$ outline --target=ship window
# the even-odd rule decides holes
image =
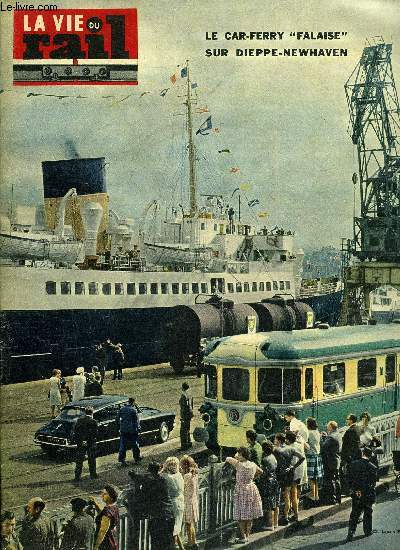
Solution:
[[[111,295],[111,283],[103,283],[102,286],[102,293],[105,295]]]
[[[247,282],[245,282],[243,286],[244,288],[244,292],[249,292],[250,290],[249,283]]]
[[[252,285],[252,292],[257,292],[257,282],[253,282]]]
[[[46,284],[46,293],[50,295],[55,295],[56,293],[56,282],[52,281],[47,281]]]
[[[115,295],[123,295],[124,293],[124,287],[123,283],[116,282],[114,286]]]
[[[395,381],[395,374],[396,360],[396,356],[394,355],[388,355],[386,358],[386,364],[385,375],[386,383],[390,383]]]
[[[285,286],[284,281],[279,281],[279,290],[285,290]]]
[[[237,282],[236,285],[236,292],[242,292],[242,284],[241,282]]]
[[[75,282],[75,294],[77,295],[81,295],[85,294],[85,286],[84,282]]]
[[[139,283],[139,294],[147,294],[147,283]]]
[[[65,295],[67,294],[71,294],[71,283],[69,282],[61,282],[60,284],[61,290],[61,294]]]
[[[277,281],[273,281],[273,290],[278,290],[278,283]]]
[[[290,281],[285,281],[285,288],[286,290],[290,290],[291,286],[291,285]]]
[[[132,295],[136,294],[135,283],[131,282],[127,283],[127,293],[128,295]]]
[[[175,294],[179,294],[179,283],[172,283],[172,293]]]
[[[228,293],[233,293],[234,291],[234,284],[229,282],[227,284]]]
[[[263,368],[258,371],[258,401],[262,403],[272,403],[277,404],[297,402],[301,400],[301,373],[300,369]]]
[[[89,282],[88,287],[90,296],[91,295],[97,295],[98,293],[98,283],[96,282]]]
[[[203,294],[207,294],[208,292],[208,284],[206,283],[201,283],[201,291]]]
[[[271,291],[271,282],[267,281],[269,282],[266,282],[266,289],[267,291]]]
[[[169,290],[168,287],[168,283],[161,283],[161,294],[168,294]]]
[[[216,367],[212,365],[207,365],[205,371],[205,397],[213,399],[217,399],[217,372]]]
[[[358,388],[376,386],[376,358],[370,358],[368,359],[362,359],[358,361],[357,375],[358,379]]]
[[[338,363],[336,364],[328,364],[323,366],[323,392],[326,394],[330,394],[334,395],[343,393],[345,390],[345,363]]]
[[[158,284],[156,283],[151,283],[150,286],[150,293],[154,295],[154,294],[158,294]]]
[[[200,228],[202,229],[200,230],[205,230],[205,224],[206,223],[202,222]]]
[[[192,293],[195,294],[199,294],[199,283],[192,283]]]
[[[189,294],[189,283],[182,283],[182,293],[185,294]]]
[[[313,397],[313,368],[306,368],[305,373],[305,399],[312,399]]]
[[[248,370],[237,368],[223,368],[223,399],[234,401],[248,401],[249,397],[249,385],[250,379]]]
[[[264,282],[260,282],[259,285],[259,291],[264,291]]]

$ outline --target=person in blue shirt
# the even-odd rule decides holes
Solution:
[[[140,449],[138,442],[138,438],[140,431],[140,423],[137,409],[134,398],[129,398],[128,403],[121,407],[118,417],[120,432],[120,443],[118,459],[119,463],[124,466],[126,465],[126,452],[129,447],[131,447],[134,460],[137,464],[141,460]]]

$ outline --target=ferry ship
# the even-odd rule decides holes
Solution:
[[[95,344],[109,339],[123,344],[127,365],[168,360],[167,326],[171,329],[173,306],[194,304],[218,296],[239,304],[260,302],[279,294],[291,295],[295,300],[300,296],[303,251],[295,248],[293,232],[280,228],[270,229],[243,221],[239,204],[238,212],[219,195],[206,195],[199,205],[192,117],[191,80],[187,66],[187,86],[185,104],[187,121],[190,209],[174,208],[160,221],[158,201],[151,201],[137,222],[120,216],[110,208],[106,184],[104,158],[78,158],[42,162],[44,196],[45,228],[25,227],[23,220],[3,219],[0,237],[2,346],[2,380],[21,380],[46,376],[54,366],[70,374],[79,364],[93,364]],[[318,320],[329,321],[338,314],[341,297],[340,287],[336,284],[325,294],[322,288],[306,298],[317,312]],[[51,253],[55,237],[64,242],[65,255]],[[148,232],[144,230],[146,217],[151,211],[159,216]]]

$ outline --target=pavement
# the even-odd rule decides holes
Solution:
[[[300,548],[304,550],[328,550],[337,546],[345,545],[350,550],[361,548],[365,550],[394,550],[400,547],[400,495],[390,488],[393,483],[393,476],[382,477],[377,486],[378,499],[374,509],[373,523],[374,535],[368,538],[363,536],[362,526],[360,525],[352,542],[345,544],[348,528],[348,522],[351,504],[351,497],[344,497],[341,504],[330,506],[324,506],[300,511],[298,523],[278,528],[272,532],[254,532],[247,544],[235,544],[229,541],[234,539],[233,532],[230,540],[222,540],[213,547],[218,550],[255,549],[269,548],[273,550],[290,550]]]

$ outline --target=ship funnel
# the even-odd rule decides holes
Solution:
[[[85,256],[88,258],[92,258],[97,256],[97,237],[103,213],[103,208],[98,202],[87,201],[82,209],[81,215],[85,233],[84,243],[85,247]]]

